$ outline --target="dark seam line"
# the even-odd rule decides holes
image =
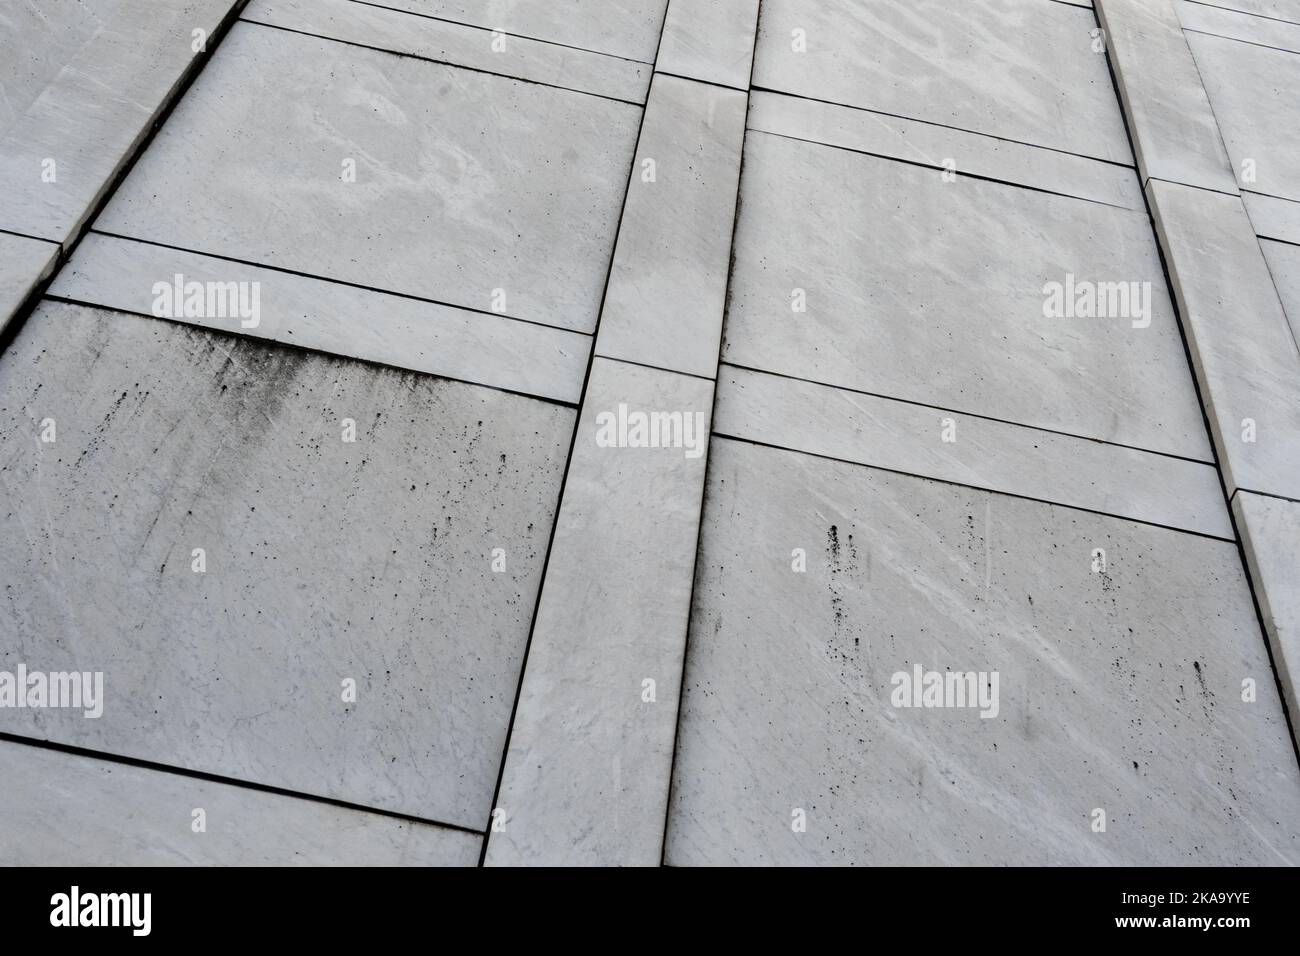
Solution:
[[[1095,509],[990,487],[982,486],[865,462],[846,459],[835,456],[762,441],[722,432],[715,431],[711,433],[715,437],[793,454],[798,454],[835,462],[849,466],[879,471],[985,493],[1003,495],[1009,497],[1077,511],[1089,514],[1142,524],[1173,532],[1184,533],[1235,545],[1235,540],[1206,532],[1173,526],[1150,520]]]
[[[1300,248],[1300,239],[1289,239],[1272,236],[1261,233],[1257,233],[1257,239],[1262,239],[1268,241]]]
[[[380,53],[448,67],[542,87],[584,95],[641,108],[642,103],[590,91],[492,71],[462,63],[406,52],[393,50],[359,42],[263,22],[241,16],[240,22],[297,35],[305,36]]]
[[[485,32],[501,32],[512,38],[517,38],[534,42],[645,66],[654,66],[653,62],[645,61],[553,40],[549,40],[523,34],[514,33],[498,28],[487,27],[386,5],[365,0],[350,0],[352,2],[396,13],[412,16]]]
[[[50,244],[60,248],[61,251],[61,243],[58,241],[31,235],[13,230],[0,228],[0,233],[34,241]]]
[[[690,76],[656,68],[654,72],[658,75],[666,76],[742,93],[748,95],[748,90],[728,84],[693,76]]]
[[[484,869],[491,836],[491,816],[497,808],[529,659],[547,579],[555,538],[563,515],[562,509],[582,421],[581,407],[585,403],[596,356],[595,340],[598,334],[612,277],[619,236],[638,165],[637,159],[645,131],[647,111],[643,110],[629,164],[622,205],[618,219],[619,226],[610,249],[605,283],[593,333],[593,346],[589,353],[587,367],[580,393],[580,401],[558,494],[528,633],[519,668],[519,675],[508,721],[489,813],[489,822],[480,852],[478,866]],[[668,5],[666,3],[656,53],[656,61],[667,23]]]
[[[930,170],[941,170],[946,167],[928,162],[903,158],[899,156],[805,138],[755,127],[747,127],[749,131],[761,133],[792,141],[805,143],[907,165]],[[1030,185],[1023,183],[960,170],[953,170],[955,176],[1021,189],[1033,192],[1081,201],[1129,212],[1142,212],[1131,206],[1124,206],[1088,197]]]
[[[971,418],[993,422],[1024,429],[1172,459],[1213,468],[1214,462],[1102,439],[985,415],[973,413],[875,392],[819,381],[722,360],[719,365],[759,374],[796,381],[824,388],[866,396],[916,407],[925,408]]]
[[[687,377],[716,384],[716,379],[707,376],[675,369],[670,369],[665,367],[606,354],[596,351],[596,357],[603,360],[647,369],[680,376]]]
[[[1272,492],[1267,492],[1238,486],[1234,491],[1232,496],[1234,499],[1238,492],[1242,492],[1259,496],[1300,504],[1300,499],[1294,498],[1284,495]]]
[[[1030,148],[1048,151],[1126,169],[1134,169],[1134,164],[1077,153],[1063,149],[999,136],[979,131],[923,119],[917,117],[880,110],[759,86],[752,86],[752,91],[774,94],[796,99],[800,99],[867,113],[899,119],[939,128],[946,129]]]
[[[578,406],[571,402],[440,373],[400,366],[376,360],[326,350],[296,342],[271,338],[189,322],[176,318],[155,316],[150,314],[48,293],[43,298],[52,301],[163,322],[269,348],[281,348],[353,362],[376,368],[449,381],[577,410]]]
[[[77,223],[65,244],[60,243],[60,251],[51,273],[30,291],[23,303],[12,313],[7,324],[0,328],[0,356],[8,351],[45,293],[74,253],[94,220],[99,216],[155,139],[180,102],[202,73],[247,5],[248,0],[234,0],[208,37],[204,50],[194,56],[181,72],[160,103],[147,127],[135,140],[132,152],[124,157],[99,188],[90,204],[77,219]]]
[[[1300,22],[1288,20],[1284,19],[1242,10],[1232,7],[1228,7],[1217,4],[1200,2],[1202,0],[1188,0],[1200,6],[1205,6],[1215,10],[1265,20],[1293,25],[1300,26]]]
[[[1242,194],[1248,193],[1258,196],[1277,200],[1282,202],[1300,206],[1300,201],[1287,197],[1265,192],[1255,189],[1240,188]]]
[[[0,731],[1,741],[57,752],[73,756],[85,757],[128,766],[270,794],[298,799],[408,822],[421,824],[483,837],[484,833],[468,827],[396,811],[372,807],[340,799],[290,789],[274,785],[251,781],[129,756]]]
[[[1183,27],[1184,32],[1215,37],[1258,47],[1296,55],[1300,55],[1300,51],[1291,50],[1287,48],[1245,39],[1241,37],[1228,36],[1206,30]]]
[[[661,838],[660,867],[668,866],[666,855],[672,815],[674,785],[681,734],[689,657],[691,628],[694,620],[695,597],[700,573],[700,561],[713,456],[709,453],[717,407],[719,388],[715,379],[709,416],[710,442],[706,443],[705,466],[701,482],[695,547],[692,559],[693,571],[687,607],[687,619],[682,644],[682,653],[676,715]],[[740,161],[736,179],[735,204],[729,240],[729,253],[722,321],[719,335],[717,372],[721,370],[721,356],[726,340],[726,327],[735,269],[737,235],[742,203],[742,193],[748,124],[743,124],[739,153]],[[750,59],[749,89],[747,93],[746,120],[752,95],[754,70],[756,61],[762,0],[755,4],[754,46]]]
[[[583,336],[591,338],[592,334],[506,314],[492,312],[474,307],[437,300],[413,294],[375,287],[336,278],[304,272],[286,267],[266,264],[234,257],[116,233],[93,227],[88,231],[111,238],[149,245],[185,253],[285,274],[321,282],[443,307],[455,310],[523,323],[554,331]]]
[[[1215,439],[1216,432],[1210,420],[1209,406],[1202,388],[1197,365],[1193,357],[1191,342],[1175,291],[1162,230],[1157,225],[1150,194],[1144,182],[1143,195],[1157,252],[1184,349],[1184,356],[1197,400],[1201,407],[1203,424],[1213,457],[1229,521],[1233,531],[1239,562],[1250,593],[1260,637],[1271,668],[1295,758],[1300,764],[1300,741],[1296,734],[1296,725],[1288,707],[1281,678],[1264,618],[1259,596],[1261,589],[1252,576],[1246,554],[1244,537],[1237,522]],[[1134,148],[1134,121],[1128,110],[1111,52],[1108,47],[1106,56],[1114,94],[1119,104],[1130,146]],[[1094,17],[1100,26],[1099,14],[1095,10]],[[1188,55],[1194,57],[1188,45]]]
[[[1212,193],[1223,196],[1240,199],[1242,193],[1228,191],[1207,186],[1188,183],[1156,176],[1148,176],[1143,190],[1153,181],[1188,189],[1193,189]]]

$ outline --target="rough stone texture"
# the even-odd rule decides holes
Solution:
[[[626,404],[630,411],[678,411],[704,418],[701,442],[706,437],[714,384],[703,380],[596,358],[578,430],[497,801],[506,818],[504,830],[490,833],[486,861],[490,865],[658,864],[660,859],[679,692],[706,458],[677,447],[601,447],[597,441],[598,416]],[[653,700],[647,700],[647,680],[653,681]]]
[[[58,257],[59,248],[56,244],[0,232],[0,333],[2,333],[13,315],[26,300],[34,288],[52,272]]]
[[[745,90],[749,88],[760,0],[670,0],[655,67],[660,71]]]
[[[999,180],[1145,212],[1145,201],[1132,169],[1064,153],[878,113],[774,93],[755,92],[752,96],[748,128],[848,149],[966,175]]]
[[[242,15],[245,20],[295,30],[535,82],[643,104],[652,72],[648,65],[606,55],[581,51],[520,37],[510,37],[494,49],[492,31],[345,0],[254,0]]]
[[[236,0],[181,0],[160,5],[153,0],[119,0],[100,26],[32,100],[35,85],[30,78],[20,84],[27,107],[9,122],[0,142],[0,228],[69,245],[117,172],[126,164],[201,53],[195,53],[193,31],[201,28],[210,36],[236,5]],[[49,158],[55,160],[53,181],[44,175]],[[48,76],[49,69],[42,69],[36,83]]]
[[[237,311],[221,316],[183,316],[178,307],[171,310],[176,320],[246,335],[576,404],[579,399],[591,345],[591,337],[486,313],[477,313],[123,239],[92,233],[85,238],[50,290],[50,294],[143,315],[154,315],[156,282],[174,286],[176,274],[186,282],[244,282],[257,284],[259,309],[257,326],[246,327]]]
[[[1239,198],[1152,180],[1148,187],[1155,219],[1169,264],[1170,274],[1219,453],[1219,460],[1229,494],[1239,488],[1300,498],[1300,355],[1246,211]]]
[[[52,303],[35,312],[0,363],[0,419],[7,423],[3,437],[0,572],[0,670],[103,670],[107,704],[99,720],[64,710],[0,710],[0,730],[186,767],[475,828],[485,828],[575,412],[568,408],[494,391],[276,347],[160,321]],[[47,418],[57,423],[55,443],[38,440]],[[341,441],[345,417],[356,422],[356,442]],[[356,680],[356,702],[344,702],[342,680]],[[495,547],[505,549],[505,572],[492,572]],[[205,573],[194,573],[195,548],[204,548]]]
[[[652,86],[621,226],[596,346],[600,355],[708,377],[715,375],[721,336],[746,110],[746,94],[660,74]],[[654,162],[654,180],[647,182],[649,160]]]
[[[1257,590],[1261,613],[1269,638],[1273,659],[1293,721],[1300,713],[1300,697],[1296,694],[1300,683],[1300,592],[1296,589],[1300,576],[1300,503],[1239,491],[1233,498],[1233,508],[1241,530],[1243,547]]]
[[[1235,540],[1215,466],[994,421],[726,366],[721,369],[714,432],[760,443],[1164,525]],[[944,426],[951,421],[953,442],[944,441]]]
[[[599,14],[593,14],[590,0],[494,0],[486,4],[479,0],[382,0],[385,6],[545,41],[646,62],[654,61],[668,0],[599,0]]]
[[[1127,115],[1143,183],[1152,177],[1236,194],[1236,182],[1207,96],[1171,0],[1099,0],[1098,12],[1122,100]]]
[[[1187,36],[1240,185],[1244,188],[1300,202],[1300,107],[1297,103],[1297,92],[1300,88],[1300,55],[1209,35],[1189,32]],[[1248,168],[1253,168],[1253,178],[1248,178]]]
[[[713,443],[666,850],[668,864],[1292,864],[1300,862],[1300,776],[1236,548],[1229,543],[726,440]],[[972,709],[906,709],[891,707],[891,675],[920,663],[926,670],[999,671],[999,713],[988,720]],[[806,549],[807,573],[792,572],[793,548]],[[1091,831],[1094,808],[1107,811],[1106,833]],[[1258,700],[1241,701],[1244,678],[1257,681]],[[1091,571],[1096,548],[1106,550],[1106,572]],[[806,813],[807,832],[792,832],[795,808]]]
[[[945,183],[935,171],[751,131],[747,139],[723,359],[729,363],[960,411],[1210,461],[1202,418],[1147,216],[1125,210],[967,178]],[[1081,281],[1150,283],[1151,325],[1137,329],[1129,318],[1046,318],[1044,287],[1049,282],[1065,283],[1071,274]],[[794,312],[796,288],[806,292],[806,313]]]
[[[0,860],[11,866],[473,866],[477,861],[481,838],[474,834],[242,787],[0,741],[0,776],[6,783],[0,805]],[[193,832],[195,809],[204,810],[205,832]]]
[[[630,105],[240,22],[96,224],[106,231],[482,310],[491,310],[497,288],[505,291],[504,314],[577,331],[592,331],[604,284],[640,114]],[[342,182],[344,158],[356,161],[356,182]]]
[[[889,113],[1116,162],[1133,161],[1104,57],[1092,51],[1093,14],[1058,3],[1017,0],[964,0],[958,17],[948,0],[887,0],[857,4],[831,4],[816,0],[762,0],[753,85],[760,87]],[[794,30],[805,30],[807,52],[795,52]]]

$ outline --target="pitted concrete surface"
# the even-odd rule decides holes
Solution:
[[[142,0],[18,1],[0,15],[0,764],[0,863],[23,865],[1272,865],[1300,863],[1300,768],[1295,747],[1300,519],[1300,139],[1300,13],[1295,0],[967,0],[507,0],[189,0],[158,9]]]

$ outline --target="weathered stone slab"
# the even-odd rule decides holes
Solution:
[[[1280,865],[1300,862],[1300,773],[1235,544],[722,439],[713,442],[666,847],[668,864],[894,864]],[[974,673],[985,706],[905,708],[893,675],[912,676],[916,668]],[[806,572],[795,571],[795,548],[805,549]],[[1255,700],[1242,700],[1246,679],[1255,681]]]
[[[35,312],[0,361],[0,421],[4,421],[0,569],[7,596],[0,614],[0,670],[103,671],[105,707],[97,720],[69,710],[0,709],[1,730],[482,829],[487,821],[575,413],[571,409],[502,392],[280,347],[153,319],[49,302]]]
[[[1295,202],[1249,192],[1243,192],[1242,197],[1257,235],[1294,244],[1300,244],[1300,202]]]
[[[1250,15],[1211,5],[1200,1],[1174,0],[1177,14],[1184,29],[1275,47],[1293,52],[1300,52],[1300,23],[1288,23],[1280,20]]]
[[[754,78],[757,87],[884,112],[1125,164],[1133,161],[1105,57],[1093,51],[1095,19],[1089,11],[1058,3],[1015,0],[964,0],[958,17],[948,0],[892,0],[846,5],[810,0],[765,0],[761,5]]]
[[[1262,17],[1268,17],[1300,24],[1300,0],[1199,0],[1208,5],[1239,11]]]
[[[1261,239],[1260,246],[1271,274],[1276,290],[1293,333],[1293,337],[1300,338],[1296,333],[1300,328],[1300,246]]]
[[[656,70],[748,91],[754,52],[759,0],[670,0],[656,62]]]
[[[227,784],[8,742],[0,742],[0,775],[5,781],[5,796],[0,802],[0,860],[11,866],[471,866],[478,862],[480,835]]]
[[[597,358],[594,363],[573,452],[496,805],[505,828],[490,833],[486,858],[488,865],[657,865],[660,861],[701,504],[713,382]],[[635,440],[635,414],[678,413],[691,429],[681,447],[608,446],[604,416],[622,419],[627,412],[629,443]]]
[[[726,293],[747,103],[745,93],[660,74],[654,81],[637,150],[637,161],[629,187],[596,346],[600,355],[708,377],[716,372]]]
[[[750,131],[746,145],[723,360],[733,364],[1003,420],[1206,461],[1211,460],[1209,445],[1148,217],[1144,214],[969,178],[946,182],[932,170]],[[1076,305],[1093,289],[1093,317],[1065,317],[1064,300]],[[1052,291],[1059,292],[1060,315],[1052,311]],[[1127,309],[1120,296],[1100,292],[1130,292]]]
[[[49,276],[56,264],[59,252],[57,244],[0,232],[0,332],[3,332],[8,323],[39,283]]]
[[[105,231],[520,318],[590,333],[603,291],[640,117],[636,106],[240,22],[96,223]]]

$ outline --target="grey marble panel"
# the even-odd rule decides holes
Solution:
[[[1241,187],[1300,202],[1300,79],[1300,55],[1191,31],[1185,35],[1192,50]]]
[[[1131,168],[879,113],[778,94],[755,92],[750,96],[749,128],[859,151],[944,170],[995,179],[1132,209],[1146,209],[1137,176]]]
[[[380,5],[541,40],[609,54],[649,63],[654,62],[668,0],[492,0],[488,4],[478,0],[372,0]]]
[[[500,40],[489,30],[423,17],[412,17],[399,11],[345,0],[254,0],[243,13],[243,19],[454,64],[535,82],[643,104],[653,68],[628,60],[517,37]]]
[[[1149,220],[1140,213],[969,178],[946,182],[932,170],[751,131],[746,148],[723,359],[733,364],[1191,458],[1211,460],[1208,440]],[[1073,275],[1076,291],[1086,283],[1137,283],[1128,318],[1117,307],[1112,318],[1048,318],[1049,282],[1065,290]]]
[[[709,377],[716,372],[726,293],[746,112],[745,93],[661,74],[656,77],[650,94],[602,314],[596,350],[601,355]]]
[[[1250,569],[1265,626],[1268,632],[1273,660],[1293,718],[1300,710],[1300,596],[1300,503],[1239,491],[1233,498],[1233,506],[1241,531],[1243,547]]]
[[[1148,186],[1155,221],[1161,237],[1212,431],[1219,449],[1219,460],[1230,495],[1237,488],[1300,498],[1300,354],[1246,210],[1238,198],[1153,180]]]
[[[657,865],[660,860],[705,469],[713,382],[597,358],[594,363],[570,465],[497,802],[504,828],[490,833],[486,861],[490,865]],[[699,447],[611,447],[601,439],[602,415],[619,416],[621,405],[631,415],[682,412]]]
[[[1235,544],[719,438],[711,456],[666,849],[668,864],[902,864],[1275,865],[1300,863],[1300,773]],[[997,707],[896,707],[894,675],[917,668],[982,674],[986,695],[997,673]],[[1243,680],[1255,680],[1257,699],[1243,702]],[[795,571],[797,547],[806,551],[806,572]]]
[[[1300,245],[1265,240],[1259,242],[1279,297],[1295,339],[1300,340],[1300,293]]]
[[[770,375],[722,366],[713,428],[717,433],[781,447],[1236,540],[1215,466],[950,412]]]
[[[578,331],[592,331],[607,273],[641,112],[631,105],[240,22],[96,223],[107,231],[484,310]],[[355,181],[347,181],[349,161],[355,164]]]
[[[8,866],[474,866],[482,838],[474,834],[222,783],[8,742],[0,742],[0,775],[6,782],[0,806],[0,859]]]
[[[0,133],[25,112],[83,46],[112,20],[122,0],[17,0],[0,7]]]
[[[477,313],[91,232],[49,288],[52,295],[145,315],[158,315],[235,334],[241,334],[575,404],[579,401],[591,344],[591,336],[528,323],[489,313]],[[245,283],[249,305],[256,289],[257,315],[249,318],[232,309],[186,316],[174,290],[178,274],[183,283]]]
[[[1295,244],[1300,244],[1300,202],[1295,202],[1249,192],[1243,192],[1242,197],[1257,236],[1270,238]]]
[[[103,671],[105,706],[98,720],[70,710],[0,709],[0,729],[481,829],[486,824],[575,414],[568,408],[488,389],[303,352],[153,319],[49,302],[35,312],[0,362],[0,444],[3,448],[0,577],[8,587],[0,619],[0,669]]]
[[[745,90],[749,88],[756,34],[759,0],[670,0],[656,63],[657,70]]]
[[[1177,14],[1184,29],[1207,33],[1296,52],[1300,52],[1300,23],[1288,23],[1279,20],[1250,15],[1219,7],[1207,5],[1203,0],[1174,0]]]
[[[53,271],[59,252],[58,244],[4,233],[0,233],[0,333],[4,330],[16,311],[26,300],[35,287]]]
[[[1017,0],[965,0],[957,17],[949,0],[880,0],[870,3],[830,4],[817,0],[766,0],[761,4],[754,86],[887,112],[980,133],[1122,163],[1133,161],[1105,57],[1093,51],[1095,19],[1091,12],[1058,3]]]
[[[78,234],[85,220],[119,170],[130,159],[201,53],[195,51],[197,29],[210,37],[235,5],[235,0],[185,0],[161,5],[151,0],[120,0],[111,16],[9,124],[0,141],[0,228],[67,244]]]
[[[1171,0],[1099,0],[1098,11],[1120,94],[1126,111],[1143,182],[1153,177],[1236,194],[1236,182],[1208,99]]]
[[[1200,2],[1213,6],[1239,11],[1262,17],[1268,17],[1300,24],[1300,0],[1200,0]]]

